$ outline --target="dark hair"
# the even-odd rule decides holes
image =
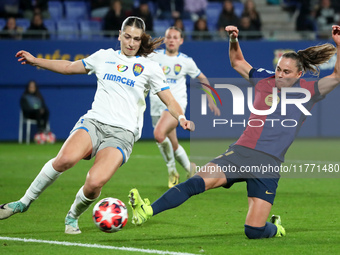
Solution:
[[[127,18],[123,21],[121,28],[122,31],[124,31],[126,26],[129,26],[138,28],[143,30],[144,33],[146,29],[143,19],[140,18],[135,16],[131,16]]]
[[[302,71],[304,75],[304,73],[309,72],[316,76],[318,76],[320,72],[319,65],[320,65],[328,61],[336,52],[336,47],[329,43],[326,43],[326,44],[315,46],[310,47],[303,50],[299,50],[298,52],[288,52],[283,54],[282,57],[289,58],[296,60],[298,71]]]
[[[32,94],[34,95],[37,97],[41,98],[42,100],[43,98],[40,92],[37,84],[34,80],[30,80],[27,84],[26,88],[25,89],[24,94],[31,94],[29,91],[29,87],[31,83],[34,83],[36,88],[35,92]]]
[[[143,56],[145,57],[151,53],[160,46],[163,42],[163,38],[156,38],[152,40],[150,35],[145,32],[146,29],[144,21],[140,18],[135,16],[131,16],[127,18],[126,18],[122,24],[121,31],[125,30],[126,26],[135,27],[141,29],[142,29],[143,32],[141,38],[141,45],[137,53],[135,54],[138,56]]]
[[[179,28],[174,26],[169,27],[166,31],[167,31],[172,29],[178,31],[180,34],[181,38],[185,37],[184,36],[182,29]]]

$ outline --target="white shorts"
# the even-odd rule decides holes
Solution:
[[[131,154],[134,143],[134,134],[130,131],[122,128],[109,125],[101,123],[94,119],[85,118],[81,117],[72,130],[70,134],[78,129],[83,129],[88,132],[91,138],[92,144],[93,149],[91,155],[85,159],[90,159],[95,156],[97,152],[107,147],[112,147],[116,148],[122,152],[123,158],[123,164],[127,162]]]

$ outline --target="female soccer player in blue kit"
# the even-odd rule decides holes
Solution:
[[[5,219],[17,213],[27,211],[32,202],[36,200],[46,188],[50,185],[65,171],[71,168],[82,159],[88,159],[95,157],[94,163],[87,175],[84,186],[80,188],[70,209],[65,219],[65,234],[80,234],[81,232],[78,226],[78,218],[99,196],[103,186],[107,183],[122,164],[126,163],[131,153],[134,142],[140,138],[143,124],[143,114],[146,106],[145,99],[148,91],[157,94],[167,106],[172,116],[178,120],[183,128],[189,130],[194,128],[193,123],[185,119],[182,109],[172,95],[162,70],[157,63],[144,57],[151,53],[161,44],[162,39],[151,40],[151,36],[145,33],[145,25],[142,19],[131,16],[124,21],[119,35],[121,50],[117,51],[112,49],[100,50],[82,60],[72,62],[63,60],[50,60],[36,58],[26,51],[20,51],[15,55],[22,64],[28,64],[63,74],[90,74],[95,73],[97,77],[97,89],[92,107],[88,112],[79,119],[56,157],[47,162],[30,186],[23,197],[18,201],[0,205],[0,219]]]
[[[185,182],[177,185],[170,189],[151,205],[148,199],[142,200],[137,189],[132,189],[129,194],[129,203],[133,210],[132,222],[137,225],[144,223],[151,217],[165,210],[177,207],[192,196],[214,188],[221,187],[230,188],[234,183],[243,181],[247,182],[248,200],[248,211],[245,222],[245,233],[248,238],[254,239],[285,236],[286,232],[282,226],[280,216],[274,216],[267,222],[275,196],[280,173],[242,173],[240,170],[242,166],[254,166],[269,165],[276,169],[283,162],[285,153],[294,139],[299,129],[306,117],[299,109],[291,107],[284,118],[295,119],[297,123],[296,127],[288,129],[283,132],[281,128],[272,127],[270,122],[266,122],[261,128],[248,125],[236,143],[232,144],[226,152],[211,161],[201,168],[199,172]],[[334,25],[332,29],[332,35],[336,48],[331,44],[325,44],[308,48],[297,52],[287,52],[279,60],[274,72],[262,69],[253,68],[244,58],[237,38],[239,31],[236,26],[228,26],[224,29],[230,34],[229,56],[232,67],[244,78],[252,83],[255,87],[254,109],[269,109],[270,105],[266,103],[266,98],[271,96],[275,87],[280,91],[284,87],[306,88],[311,94],[311,99],[304,105],[309,111],[312,106],[340,84],[340,26]],[[317,66],[329,60],[337,52],[337,59],[333,73],[317,81],[308,82],[300,77],[307,71],[318,73]],[[280,106],[269,116],[277,119],[282,119]],[[219,168],[230,166],[237,168],[236,172],[219,171]],[[306,97],[303,93],[291,93],[290,98]],[[268,116],[260,116],[252,113],[249,119],[264,119]],[[281,96],[279,91],[277,97]]]

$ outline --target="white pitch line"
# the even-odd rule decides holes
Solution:
[[[76,243],[61,241],[51,241],[47,240],[31,239],[21,238],[5,237],[1,237],[0,235],[0,240],[15,241],[21,242],[40,243],[59,245],[66,246],[75,246],[79,247],[96,248],[114,250],[118,250],[136,252],[140,252],[153,254],[170,255],[197,255],[195,254],[189,253],[175,252],[156,250],[148,249],[144,249],[129,247],[121,247],[102,245],[96,244],[92,244]]]

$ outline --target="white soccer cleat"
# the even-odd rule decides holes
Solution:
[[[28,210],[29,206],[27,206],[21,202],[19,201],[15,201],[17,202],[13,202],[0,205],[0,220],[6,219],[15,214],[24,212]]]
[[[179,182],[179,174],[176,172],[177,173],[173,172],[169,174],[168,181],[168,187],[171,188],[178,184]]]
[[[78,219],[76,219],[70,216],[69,213],[68,213],[65,219],[65,233],[68,234],[81,234],[81,232],[78,225]]]

